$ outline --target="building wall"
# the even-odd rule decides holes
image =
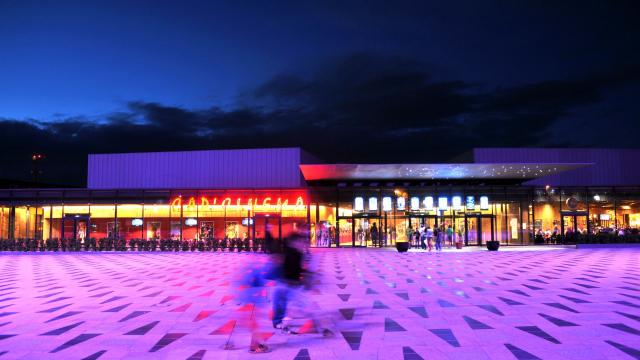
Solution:
[[[9,197],[3,197],[0,191],[0,239],[57,239],[114,238],[128,240],[141,238],[150,239],[175,239],[190,240],[202,238],[264,238],[267,223],[273,226],[272,232],[274,236],[287,236],[299,225],[308,221],[309,203],[306,189],[293,189],[212,191],[208,190],[164,191],[164,197],[157,197],[157,190],[135,191],[138,196],[132,197],[133,191],[119,191],[110,198],[101,197],[103,190],[68,189],[60,198],[41,197],[39,192],[30,191],[20,198],[13,195],[22,193],[22,190],[9,190]],[[82,193],[85,197],[73,197],[74,193]],[[248,218],[256,223],[250,228]]]
[[[592,163],[593,165],[570,171],[525,182],[524,185],[546,186],[635,186],[640,185],[640,168],[634,165],[640,157],[640,150],[632,149],[569,149],[547,148],[480,148],[474,150],[474,162],[479,163],[501,163],[508,162],[531,163]]]
[[[206,189],[291,188],[305,186],[299,168],[301,157],[301,148],[275,148],[268,149],[217,150],[115,154],[89,154],[87,184],[89,189]]]

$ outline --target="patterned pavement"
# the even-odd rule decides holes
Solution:
[[[291,335],[275,332],[268,320],[269,303],[255,308],[238,304],[237,280],[248,264],[260,265],[268,260],[267,255],[243,253],[59,254],[0,254],[0,359],[244,359],[248,358],[305,360],[316,359],[640,359],[640,248],[624,249],[517,251],[487,251],[399,254],[394,251],[366,249],[319,249],[312,252],[322,275],[314,291],[307,292],[291,306],[291,324],[303,334]],[[249,333],[244,324],[250,315],[256,313],[272,351],[267,354],[248,354]],[[311,311],[330,323],[336,336],[324,339],[307,316]],[[221,350],[228,341],[236,345],[236,350]],[[266,286],[261,294],[269,296],[273,286]]]

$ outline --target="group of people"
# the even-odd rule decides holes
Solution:
[[[619,227],[604,227],[596,226],[591,228],[591,234],[598,234],[602,233],[611,234],[622,236],[633,233],[633,229],[629,228]],[[560,232],[558,225],[554,225],[553,230],[549,229],[543,230],[542,228],[538,228],[535,232],[535,236],[543,238],[547,243],[556,239]],[[577,235],[589,235],[587,229],[582,226],[577,226],[575,230],[573,226],[570,225],[565,227],[564,231],[564,235],[568,236]],[[533,231],[529,232],[533,234]]]
[[[424,250],[432,251],[435,246],[435,251],[442,251],[442,247],[445,242],[448,242],[450,246],[453,246],[455,233],[453,228],[451,225],[432,228],[428,225],[423,224],[414,230],[409,226],[408,233],[411,237],[412,244],[415,246],[419,246]]]
[[[356,232],[356,238],[360,246],[365,246],[370,239],[372,246],[387,246],[389,240],[392,245],[396,241],[397,235],[395,226],[384,227],[382,226],[379,227],[374,221],[369,227],[369,222],[362,221]]]
[[[360,246],[365,246],[369,240],[372,242],[373,246],[379,246],[378,242],[380,234],[376,223],[374,222],[369,226],[369,222],[362,222],[360,226],[358,226],[356,233],[356,237],[357,241]]]
[[[335,226],[330,224],[326,222],[321,222],[316,225],[312,227],[312,240],[315,240],[315,247],[330,247],[332,242],[334,242],[336,231]]]
[[[239,294],[238,298],[243,307],[251,310],[243,312],[248,315],[242,321],[250,330],[252,334],[249,351],[253,353],[265,353],[271,351],[266,343],[265,333],[259,331],[258,319],[261,313],[260,309],[269,303],[268,289],[272,288],[272,326],[286,334],[298,334],[287,324],[291,320],[287,315],[291,302],[300,303],[300,308],[305,310],[307,316],[320,331],[323,337],[333,336],[333,332],[329,328],[327,320],[320,318],[308,310],[317,308],[316,304],[312,304],[308,293],[311,289],[318,274],[314,261],[310,256],[308,227],[304,225],[297,228],[281,242],[272,236],[268,225],[265,237],[266,246],[269,258],[266,264],[253,264],[243,271],[244,275],[238,285]],[[233,344],[230,338],[225,349],[233,349]],[[275,281],[275,287],[266,287],[269,280]]]

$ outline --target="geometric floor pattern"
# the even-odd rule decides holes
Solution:
[[[267,262],[267,255],[246,253],[152,253],[0,254],[0,359],[12,359],[296,359],[626,359],[640,359],[640,248],[612,249],[477,252],[409,253],[370,249],[314,249],[312,253],[321,274],[315,289],[303,295],[304,304],[291,304],[291,325],[303,333],[295,336],[272,331],[268,318],[269,303],[257,317],[272,352],[255,356],[247,352],[249,333],[242,324],[249,310],[236,299],[238,279],[247,265]],[[320,315],[332,328],[336,336],[323,339],[306,314],[310,311]],[[221,350],[231,337],[236,350]],[[273,286],[264,288],[267,297]]]

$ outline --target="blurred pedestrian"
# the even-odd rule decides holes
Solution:
[[[432,249],[432,243],[434,236],[434,230],[429,226],[428,226],[426,231],[427,241],[428,250],[431,251]]]
[[[444,240],[445,234],[445,233],[444,229],[439,229],[435,240],[435,250],[437,251],[441,251],[442,249],[442,244]]]
[[[272,225],[268,223],[267,223],[265,227],[265,246],[264,251],[267,253],[275,253],[279,252],[277,248],[278,243],[275,239],[272,234]]]
[[[243,276],[237,284],[238,294],[237,298],[239,302],[240,307],[238,311],[241,315],[238,321],[242,327],[249,329],[251,333],[251,337],[249,349],[249,353],[266,353],[270,351],[269,347],[265,343],[267,339],[267,333],[261,332],[258,320],[261,314],[265,313],[264,308],[269,300],[266,289],[264,276],[267,269],[265,266],[253,264],[242,271]],[[224,346],[224,350],[231,350],[235,348],[232,338],[235,333],[235,325],[227,342]]]
[[[272,321],[273,327],[287,333],[294,333],[285,322],[289,302],[296,300],[303,303],[305,312],[311,316],[314,323],[321,322],[308,310],[317,308],[311,305],[308,294],[303,294],[303,292],[312,288],[314,279],[315,271],[311,271],[303,266],[305,263],[305,254],[307,257],[306,265],[316,271],[314,262],[309,258],[310,254],[308,240],[308,229],[305,225],[300,227],[284,239],[282,256],[279,262],[280,266],[280,270],[275,272],[280,276],[278,284],[274,292],[273,301],[273,316]],[[324,327],[322,333],[324,337],[334,335],[328,328]]]

